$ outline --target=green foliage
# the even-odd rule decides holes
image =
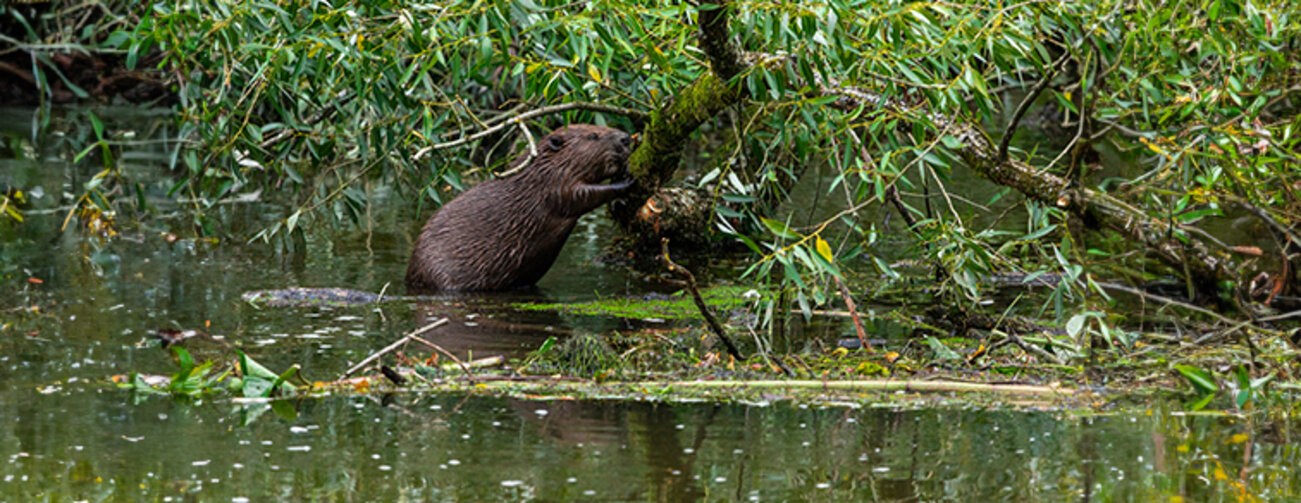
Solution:
[[[1234,389],[1230,395],[1236,408],[1240,410],[1246,410],[1252,406],[1259,406],[1267,397],[1267,387],[1273,379],[1273,375],[1267,375],[1252,379],[1247,365],[1236,365],[1232,372],[1231,377]],[[1180,364],[1173,367],[1188,381],[1197,397],[1186,406],[1192,410],[1200,410],[1208,406],[1221,390],[1211,371],[1198,367]]]
[[[441,201],[440,185],[461,186],[460,172],[476,167],[462,149],[447,154],[425,150],[429,145],[467,136],[517,110],[520,105],[582,100],[648,108],[664,91],[687,80],[680,67],[691,60],[679,51],[665,56],[666,39],[684,40],[689,30],[676,21],[684,7],[625,4],[552,8],[528,2],[458,2],[423,5],[388,2],[297,3],[255,2],[232,4],[210,0],[196,0],[175,5],[156,4],[153,16],[142,21],[134,35],[167,54],[164,64],[185,77],[178,91],[183,132],[201,145],[182,156],[190,175],[183,189],[214,201],[251,185],[278,182],[305,196],[304,203],[260,235],[265,238],[298,228],[301,219],[321,215],[346,222],[359,220],[372,200],[362,180],[377,179],[414,189],[435,202]],[[627,123],[620,118],[573,111],[558,120]],[[669,71],[658,74],[644,70],[657,67]]]
[[[529,353],[523,366],[537,373],[561,373],[565,375],[584,377],[601,377],[622,368],[624,363],[608,342],[600,336],[591,334],[577,334],[560,341],[551,336],[537,349]]]
[[[706,128],[722,144],[706,143],[709,160],[696,183],[716,194],[716,227],[756,255],[745,276],[757,290],[778,293],[759,302],[767,321],[795,305],[805,315],[838,299],[837,284],[862,272],[887,282],[899,280],[881,238],[888,230],[858,210],[893,202],[914,220],[907,256],[938,270],[938,299],[975,306],[988,297],[984,279],[1003,270],[1061,276],[1046,303],[1061,322],[1076,316],[1084,295],[1100,291],[1089,275],[1119,270],[1132,243],[1083,250],[1064,230],[1067,216],[1059,209],[1026,203],[1024,229],[990,213],[1011,191],[975,197],[955,181],[966,139],[948,127],[954,120],[989,128],[988,138],[1014,137],[1009,154],[1040,173],[1117,195],[1139,210],[1177,225],[1172,240],[1202,239],[1190,229],[1238,204],[1252,205],[1277,222],[1293,223],[1301,212],[1298,171],[1301,29],[1296,4],[1285,0],[1180,2],[1134,1],[988,3],[832,0],[824,2],[728,2],[732,32],[758,62],[731,82],[747,99]],[[227,197],[273,188],[295,201],[258,236],[282,238],[309,223],[357,224],[380,199],[375,187],[395,187],[397,196],[434,204],[502,161],[490,141],[446,149],[434,148],[541,106],[581,100],[654,113],[708,69],[697,40],[696,5],[647,1],[401,2],[227,2],[207,0],[149,4],[124,0],[113,5],[111,19],[48,38],[29,28],[27,43],[49,40],[118,55],[129,68],[148,60],[173,83],[183,144],[174,157],[179,176],[168,195],[190,201],[196,230],[216,233],[205,214]],[[75,160],[104,166],[82,189],[78,204],[98,208],[88,219],[112,214],[115,188],[133,186],[118,164],[110,122],[90,114]],[[819,96],[820,86],[856,86],[909,106],[834,110],[835,96]],[[1004,127],[1030,89],[1045,91],[1029,108],[1046,110],[1048,134],[1028,135]],[[580,120],[634,128],[626,117],[575,110],[529,122],[530,132]],[[1097,316],[1071,324],[1127,348],[1131,338]],[[791,203],[796,186],[817,182],[815,204]],[[519,129],[508,129],[503,148],[509,152]]]
[[[178,397],[200,398],[229,391],[246,398],[265,398],[295,394],[297,389],[287,381],[297,375],[300,366],[294,365],[284,372],[277,375],[237,349],[240,377],[229,377],[231,371],[215,372],[213,359],[196,365],[190,353],[179,346],[173,346],[172,350],[181,369],[163,382],[134,372],[119,387],[147,394],[168,394]]]
[[[293,365],[281,374],[276,374],[249,357],[244,352],[237,350],[239,366],[243,378],[239,380],[232,380],[231,389],[248,398],[267,398],[282,394],[293,394],[297,389],[286,380],[295,376],[300,368],[297,364]]]
[[[905,198],[903,204],[920,217],[916,251],[944,271],[943,294],[974,301],[983,296],[978,280],[994,271],[1019,268],[1005,254],[1013,243],[1034,262],[1056,264],[1031,273],[1059,272],[1063,277],[1049,301],[1059,318],[1070,315],[1064,306],[1078,301],[1078,288],[1095,290],[1069,243],[1059,250],[1036,245],[1064,221],[1060,212],[1022,234],[982,230],[948,194],[963,189],[946,185],[963,143],[949,135],[928,113],[998,127],[1014,106],[1021,93],[1045,78],[1050,92],[1038,105],[1062,109],[1063,139],[1014,144],[1013,155],[1026,158],[1038,170],[1067,177],[1080,175],[1070,148],[1080,143],[1151,155],[1126,171],[1104,165],[1108,178],[1084,183],[1104,189],[1121,188],[1147,212],[1190,225],[1224,212],[1226,203],[1243,201],[1263,208],[1278,221],[1292,221],[1301,204],[1291,188],[1301,181],[1295,166],[1299,73],[1297,8],[1290,2],[1211,2],[1207,9],[1147,1],[990,4],[985,3],[831,2],[816,4],[737,3],[737,30],[748,49],[791,54],[784,64],[757,67],[744,78],[752,97],[769,103],[748,110],[735,127],[742,141],[705,179],[718,181],[724,201],[773,203],[741,211],[719,211],[721,216],[743,222],[719,224],[763,257],[753,276],[761,282],[777,269],[775,288],[794,288],[802,311],[824,299],[826,265],[798,259],[813,256],[790,228],[791,218],[775,219],[770,216],[785,199],[783,178],[800,177],[811,154],[828,160],[836,177],[826,195],[843,199],[849,208],[885,202],[886,187],[945,194],[940,204]],[[926,105],[911,112],[869,107],[843,116],[828,114],[824,103],[804,98],[798,83],[816,82],[816,75],[829,75],[882,94]],[[890,272],[871,250],[875,234],[844,214],[815,225],[818,235],[830,224],[854,231],[832,249],[865,250],[880,273]],[[1031,205],[1032,222],[1045,213]],[[1081,112],[1090,119],[1081,131]]]
[[[177,373],[172,374],[166,384],[161,387],[150,383],[147,378],[136,373],[132,373],[127,381],[118,385],[123,388],[139,392],[153,394],[168,394],[179,397],[201,398],[224,390],[219,386],[229,374],[229,372],[216,373],[213,367],[214,361],[207,361],[196,365],[188,351],[178,346],[173,346],[172,350],[180,367]]]

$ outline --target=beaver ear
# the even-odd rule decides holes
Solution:
[[[547,140],[547,145],[550,150],[555,151],[559,151],[563,147],[564,143],[564,137],[557,135],[550,135]]]

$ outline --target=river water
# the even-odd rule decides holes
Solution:
[[[300,363],[308,380],[333,380],[350,365],[420,325],[429,310],[455,313],[457,329],[441,341],[463,355],[521,354],[555,333],[602,333],[637,326],[638,321],[504,309],[501,296],[463,297],[362,307],[253,308],[239,299],[248,290],[290,286],[327,286],[399,293],[412,238],[423,216],[412,205],[390,200],[390,212],[376,217],[378,230],[312,228],[298,250],[286,251],[220,233],[215,241],[171,237],[180,215],[159,196],[156,209],[104,240],[73,223],[64,228],[67,206],[100,166],[70,163],[77,149],[68,138],[75,115],[54,120],[48,131],[31,125],[30,111],[5,111],[0,190],[15,188],[34,195],[24,223],[0,223],[0,501],[521,501],[697,500],[1072,501],[1297,501],[1301,497],[1295,420],[1184,413],[1173,399],[1086,410],[956,402],[941,394],[903,401],[865,395],[854,405],[780,401],[723,404],[598,400],[520,400],[481,396],[408,393],[315,397],[272,403],[238,403],[222,396],[195,402],[119,391],[109,377],[132,372],[170,374],[177,366],[149,335],[158,328],[199,329],[240,347],[273,370]],[[558,264],[533,293],[504,300],[564,302],[643,294],[664,288],[622,271],[592,263],[610,230],[598,217],[582,221]],[[167,144],[142,143],[120,146],[121,169],[159,175],[142,190],[150,198],[169,187]],[[231,228],[253,229],[283,215],[282,201],[223,205],[218,218]],[[220,354],[196,344],[195,356]]]

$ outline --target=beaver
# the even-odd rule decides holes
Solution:
[[[549,270],[579,217],[614,199],[629,189],[634,183],[626,168],[633,141],[627,133],[611,128],[587,124],[574,124],[551,132],[538,143],[537,154],[522,171],[512,176],[485,181],[458,196],[438,210],[423,227],[411,257],[405,281],[409,290],[417,292],[485,290],[503,290],[533,285]],[[511,164],[517,166],[528,158],[523,152]]]

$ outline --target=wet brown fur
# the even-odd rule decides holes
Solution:
[[[632,185],[627,175],[627,161],[632,142],[626,133],[602,126],[578,124],[555,130],[537,143],[538,154],[523,171],[510,177],[488,180],[463,193],[442,207],[428,220],[419,237],[406,274],[408,290],[419,292],[446,290],[500,290],[533,285],[544,275],[554,262],[579,217],[615,198]],[[514,164],[522,162],[526,155],[522,153]],[[612,178],[619,179],[613,183],[601,183]]]

